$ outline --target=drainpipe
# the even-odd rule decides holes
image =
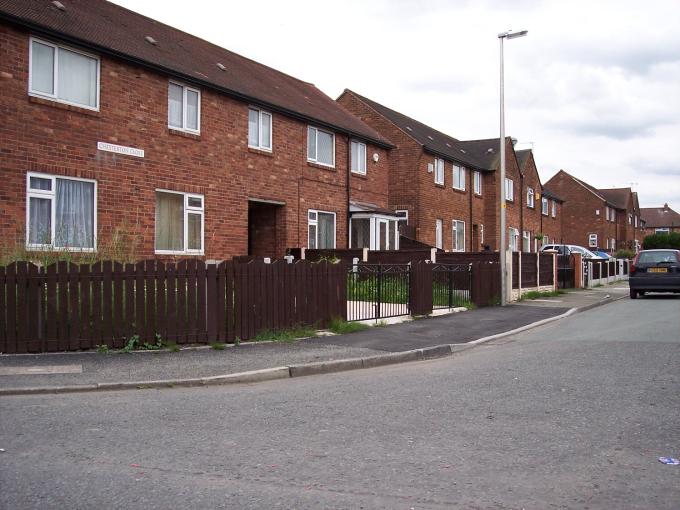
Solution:
[[[350,188],[351,168],[351,138],[348,134],[347,139],[347,151],[346,174],[346,237],[347,241],[346,246],[348,250],[350,247],[350,204],[351,192]],[[368,147],[366,151],[368,153]]]

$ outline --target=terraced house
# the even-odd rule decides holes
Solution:
[[[629,188],[598,189],[561,169],[545,185],[565,200],[563,207],[562,235],[565,243],[581,245],[586,247],[603,249],[612,252],[619,249],[638,249],[643,238],[643,223],[640,218],[640,211],[637,194]]]
[[[397,216],[388,209],[388,172],[390,141],[312,85],[116,5],[100,0],[0,0],[0,109],[3,119],[0,129],[0,236],[36,250],[100,250],[123,232],[139,244],[138,257],[192,256],[220,260],[241,254],[282,256],[288,247],[344,248],[350,244],[350,214],[356,217],[354,245],[387,248],[398,248]]]
[[[499,138],[461,141],[350,90],[345,90],[337,101],[395,144],[390,156],[389,206],[402,217],[402,231],[406,236],[427,244],[450,251],[479,251],[487,247],[492,250],[498,250],[500,230],[498,215],[498,206],[500,189],[499,156]],[[505,182],[508,237],[508,246],[513,250],[536,251],[539,247],[535,236],[542,231],[544,220],[541,205],[544,196],[550,202],[547,217],[556,221],[544,221],[552,236],[560,237],[558,217],[561,201],[556,195],[544,195],[531,150],[515,152],[513,141],[508,137],[505,143],[506,157],[506,177]]]

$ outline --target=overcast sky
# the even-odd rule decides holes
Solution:
[[[311,83],[335,99],[346,87],[462,140],[498,136],[499,51],[497,34],[508,29],[529,29],[528,36],[505,43],[506,91],[506,133],[518,139],[520,148],[533,147],[543,183],[561,168],[599,188],[632,186],[638,192],[642,208],[659,206],[666,202],[680,212],[680,0],[545,1],[533,0],[493,1],[393,0],[301,1],[261,0],[254,2],[183,0],[115,0],[120,4]]]

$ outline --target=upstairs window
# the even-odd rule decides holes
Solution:
[[[458,166],[454,164],[452,173],[453,177],[453,188],[460,190],[465,190],[465,168]]]
[[[439,184],[444,185],[444,160],[436,158],[434,164],[434,174],[435,184]]]
[[[366,173],[366,144],[356,141],[351,141],[351,171],[358,174],[365,175]]]
[[[505,181],[505,195],[506,201],[514,201],[514,184],[512,179],[506,178]]]
[[[248,131],[248,143],[249,147],[268,151],[272,151],[272,116],[270,113],[253,108],[249,108]]]
[[[527,192],[527,207],[534,208],[535,206],[535,194],[533,188],[528,187]]]
[[[473,184],[474,192],[477,196],[482,194],[482,184],[481,173],[477,171],[476,170],[473,174]]]
[[[200,133],[200,91],[196,89],[176,83],[170,81],[168,92],[168,124],[170,128],[176,129],[193,133]]]
[[[557,214],[557,202],[554,200],[552,200],[551,205],[551,214],[553,218],[555,218]]]
[[[29,94],[47,98],[64,103],[94,110],[99,110],[99,74],[100,62],[97,57],[73,49],[31,38],[29,59],[30,63],[29,80]]]
[[[543,197],[541,201],[542,203],[542,214],[546,216],[548,216],[549,212],[548,205],[548,199],[544,198]]]
[[[632,225],[633,221],[632,216],[632,214],[629,214],[628,217],[628,221],[629,225]]]
[[[35,249],[60,249],[86,251],[95,251],[96,218],[96,181],[75,179],[35,173],[29,173],[27,177],[27,247]]]
[[[311,126],[308,129],[308,138],[307,157],[308,161],[331,167],[335,166],[335,145],[334,134]]]

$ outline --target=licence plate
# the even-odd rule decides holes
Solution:
[[[667,273],[667,268],[663,268],[655,267],[653,268],[649,268],[648,271],[654,273]]]

